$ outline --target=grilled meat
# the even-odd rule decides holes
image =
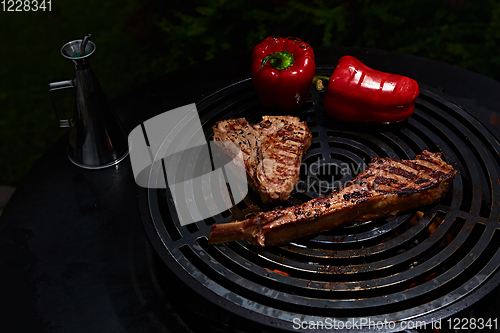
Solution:
[[[263,202],[280,202],[288,199],[299,178],[300,165],[303,155],[310,145],[312,136],[307,124],[297,117],[287,116],[264,116],[262,122],[255,124],[250,124],[243,118],[220,121],[214,127],[214,141],[231,141],[239,146],[243,154],[243,159],[248,177],[250,186],[259,193]]]
[[[388,158],[374,158],[364,171],[352,180],[345,187],[330,194],[299,205],[267,212],[262,212],[252,218],[242,221],[213,225],[209,238],[209,244],[245,239],[261,246],[269,246],[284,243],[304,236],[323,232],[358,221],[364,221],[395,214],[436,202],[447,192],[456,173],[452,166],[442,161],[440,153],[431,153],[425,150],[413,160],[395,160]]]

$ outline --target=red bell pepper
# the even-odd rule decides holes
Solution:
[[[384,73],[370,68],[351,56],[344,56],[339,61],[333,73],[328,82],[327,91],[323,101],[323,107],[326,112],[335,118],[343,121],[366,122],[372,122],[388,124],[402,121],[408,118],[413,114],[416,100],[419,94],[419,86],[415,80],[400,75]]]
[[[265,39],[253,49],[252,60],[251,76],[260,101],[265,107],[276,107],[284,111],[293,111],[303,105],[309,94],[313,78],[316,70],[314,53],[310,45],[295,37],[282,38],[278,36],[272,36]]]

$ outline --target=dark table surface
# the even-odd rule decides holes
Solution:
[[[179,299],[189,297],[189,291],[183,290],[157,259],[144,231],[139,212],[138,190],[134,181],[129,157],[116,166],[98,170],[85,170],[73,165],[66,156],[67,137],[63,136],[38,161],[15,192],[0,218],[0,327],[3,332],[176,332],[196,330],[201,327],[200,323],[191,322]],[[429,89],[439,90],[461,105],[471,107],[477,117],[498,137],[500,132],[500,83],[476,74],[448,65],[417,57],[373,50],[345,48],[316,49],[317,67],[334,67],[340,56],[347,54],[353,55],[369,66],[384,71],[410,76]],[[217,60],[193,66],[167,75],[133,90],[113,101],[127,132],[151,117],[174,108],[195,102],[226,86],[249,76],[250,54],[243,54],[224,60]]]

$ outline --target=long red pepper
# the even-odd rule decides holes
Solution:
[[[360,122],[374,122],[387,124],[399,122],[408,118],[413,114],[416,100],[419,94],[419,87],[416,81],[404,76],[381,72],[370,68],[351,56],[344,56],[339,61],[333,73],[328,82],[327,91],[323,101],[323,107],[326,112],[338,120]]]
[[[307,99],[316,69],[314,53],[310,45],[295,37],[290,37],[284,38],[277,36],[272,36],[265,39],[253,49],[252,60],[251,76],[260,101],[265,107],[275,107],[287,112],[297,109],[304,104]]]

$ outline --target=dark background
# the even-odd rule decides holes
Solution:
[[[60,55],[60,48],[65,43],[90,33],[97,49],[92,58],[92,67],[110,98],[114,98],[132,88],[164,74],[204,60],[235,55],[248,56],[252,47],[269,35],[298,36],[314,47],[334,45],[373,48],[421,56],[458,66],[500,81],[500,2],[495,0],[418,0],[403,1],[397,0],[377,1],[361,0],[339,1],[287,1],[275,0],[257,1],[227,0],[209,1],[111,0],[107,1],[83,0],[70,1],[52,0],[49,10],[33,12],[0,11],[0,185],[17,186],[40,155],[66,131],[60,129],[52,108],[47,83],[74,78],[73,64]],[[71,100],[68,93],[57,93],[57,101],[60,108],[70,110]]]

